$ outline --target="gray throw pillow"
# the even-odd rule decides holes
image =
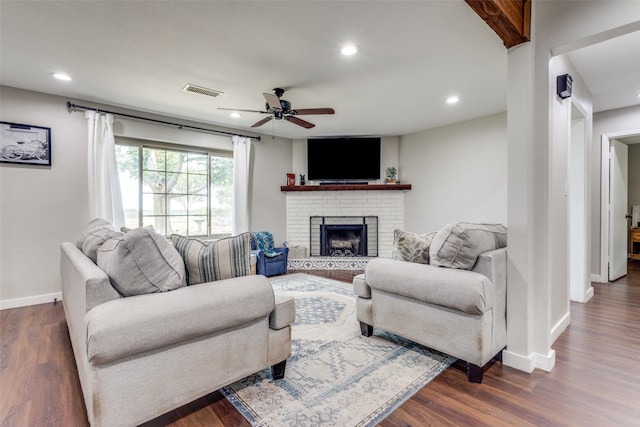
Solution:
[[[424,264],[429,264],[429,251],[432,240],[436,233],[434,232],[422,235],[398,229],[394,230],[394,239],[392,255],[391,259]]]
[[[239,235],[214,241],[204,241],[175,234],[170,236],[171,242],[183,259],[186,267],[188,285],[192,285],[236,277],[251,275],[250,254],[250,245],[251,233],[247,232]]]
[[[97,264],[109,277],[114,288],[124,296],[130,296],[149,293],[170,291],[186,285],[186,274],[184,264],[180,255],[165,237],[148,228],[137,228],[116,239],[111,239],[105,242],[98,250]]]
[[[89,223],[85,228],[80,239],[77,243],[77,247],[82,250],[83,253],[95,263],[97,262],[97,249],[100,248],[105,241],[112,238],[117,238],[124,235],[116,229],[111,222],[100,218],[96,218]]]
[[[430,252],[430,260],[432,265],[437,266],[471,270],[477,261],[478,256],[482,253],[507,246],[507,228],[500,224],[455,223],[446,225],[437,232],[431,243]]]

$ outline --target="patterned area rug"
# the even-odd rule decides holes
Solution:
[[[355,314],[355,297],[350,284],[299,273],[271,279],[275,291],[292,295],[296,301],[296,320],[292,329],[292,355],[287,364],[284,380],[272,381],[270,370],[262,371],[224,388],[222,392],[253,426],[275,427],[284,426],[374,426],[456,360],[451,357],[391,334],[376,329],[372,337],[362,337]]]

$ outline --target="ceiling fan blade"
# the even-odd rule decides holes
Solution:
[[[270,116],[269,116],[253,124],[251,127],[257,127],[261,126],[266,123],[270,121],[274,117]]]
[[[335,110],[332,108],[308,108],[304,109],[296,109],[292,111],[293,114],[300,115],[304,115],[325,114],[335,114]]]
[[[293,116],[286,116],[285,119],[293,123],[308,129],[312,128],[316,125],[311,123]]]
[[[270,113],[266,111],[256,110],[241,109],[229,108],[225,108],[219,107],[216,109],[223,110],[233,111],[242,112],[247,112],[266,113],[264,114]]]
[[[277,110],[282,110],[282,105],[281,107],[280,99],[276,95],[268,93],[263,93],[264,98],[265,97],[266,101],[270,108]]]

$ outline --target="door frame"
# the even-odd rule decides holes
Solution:
[[[599,276],[592,276],[592,280],[603,283],[608,283],[609,243],[609,187],[610,165],[610,140],[633,136],[640,134],[640,128],[632,131],[616,132],[604,134],[601,135],[601,193],[600,204],[601,210],[600,239],[600,272]]]
[[[590,216],[589,211],[590,201],[589,178],[590,156],[587,125],[587,113],[585,109],[576,99],[572,99],[569,126],[568,181],[568,240],[569,258],[568,281],[570,301],[586,303],[593,297],[589,264],[591,259],[590,228]]]

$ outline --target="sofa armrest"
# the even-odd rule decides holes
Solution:
[[[366,278],[365,274],[359,274],[354,277],[352,282],[355,293],[357,297],[368,299],[371,298],[371,290],[370,286],[366,282]]]
[[[100,305],[88,312],[85,319],[87,332],[86,338],[88,360],[94,365],[104,364],[121,358],[179,343],[188,340],[243,325],[263,318],[267,319],[275,304],[272,286],[264,276],[245,276],[180,288],[173,291],[134,296],[108,302]]]
[[[269,326],[271,329],[278,330],[288,326],[295,322],[295,301],[293,297],[286,295],[275,293],[275,307],[269,317]]]
[[[438,305],[471,314],[482,314],[492,309],[494,302],[494,287],[491,281],[484,275],[476,272],[435,266],[388,259],[376,258],[369,262],[365,271],[366,282],[374,290],[379,290],[432,304]]]
[[[61,251],[60,266],[60,272],[62,280],[63,300],[67,301],[68,305],[72,305],[84,318],[84,313],[90,310],[94,307],[105,302],[121,298],[121,295],[113,288],[107,275],[96,264],[83,254],[81,250],[74,244],[69,242],[63,242],[60,247]]]

